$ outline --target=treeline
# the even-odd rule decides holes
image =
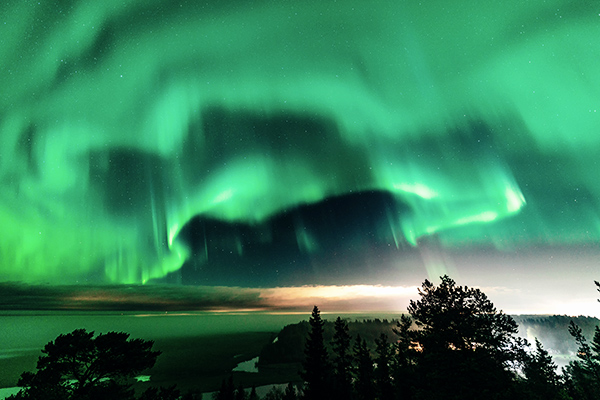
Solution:
[[[519,328],[518,335],[522,337],[536,337],[552,355],[576,356],[578,348],[569,331],[569,326],[571,321],[581,328],[585,337],[593,337],[595,328],[600,322],[599,318],[584,316],[572,317],[564,315],[555,315],[551,316],[511,316],[517,323]],[[276,341],[265,346],[261,351],[258,364],[259,368],[276,368],[278,364],[296,364],[300,366],[305,356],[304,352],[305,344],[311,326],[307,320],[285,326],[279,333]],[[374,353],[376,346],[376,341],[383,332],[392,340],[395,336],[393,331],[397,326],[399,319],[376,319],[347,321],[349,330],[355,338],[358,334],[365,341],[370,351]],[[324,340],[327,350],[331,353],[332,349],[331,345],[334,332],[334,321],[324,320]]]
[[[436,286],[426,280],[419,291],[420,299],[409,303],[408,312],[398,323],[391,338],[383,332],[375,342],[375,352],[370,351],[364,339],[351,333],[348,323],[339,318],[335,321],[333,338],[326,344],[324,323],[316,306],[313,311],[304,351],[305,355],[301,376],[304,382],[303,398],[309,400],[342,399],[375,400],[486,399],[507,399],[550,400],[554,399],[593,400],[600,399],[600,329],[596,325],[592,341],[588,342],[580,327],[571,321],[567,330],[577,348],[577,358],[560,372],[548,352],[537,338],[532,345],[518,335],[518,325],[512,317],[498,311],[479,289],[457,286],[453,280],[444,275],[440,285]]]
[[[519,335],[526,337],[535,337],[540,340],[552,355],[575,355],[578,349],[576,344],[569,332],[569,328],[571,321],[578,325],[586,337],[593,337],[596,326],[600,323],[598,318],[586,316],[573,317],[564,315],[555,315],[551,316],[515,316],[513,317],[519,326]]]
[[[301,321],[301,322],[285,326],[279,333],[276,341],[265,346],[260,352],[258,367],[266,367],[275,364],[301,364],[305,358],[304,349],[307,338],[311,328],[308,321]],[[368,319],[360,321],[347,321],[348,326],[353,335],[360,335],[366,342],[368,347],[373,350],[375,349],[375,342],[383,332],[391,337],[398,322],[396,319],[389,320],[385,319]],[[335,331],[333,322],[328,321],[324,321],[324,339],[325,345],[328,351],[332,350],[331,346]]]

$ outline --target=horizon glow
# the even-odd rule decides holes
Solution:
[[[207,313],[228,314],[236,313],[307,314],[316,304],[323,314],[360,312],[365,313],[406,313],[409,301],[419,299],[418,286],[362,285],[310,285],[267,288],[245,287],[214,287],[158,285],[147,286],[141,285],[65,285],[43,286],[27,285],[3,288],[22,291],[22,297],[10,299],[12,307],[7,309],[10,313],[28,310],[46,310],[55,312],[86,311],[112,312],[138,316],[154,316],[162,314],[166,316],[203,314]],[[600,310],[592,290],[586,290],[576,294],[567,299],[549,300],[545,293],[528,290],[526,286],[517,288],[504,286],[470,286],[482,290],[494,304],[499,311],[509,315],[559,315],[600,317]]]

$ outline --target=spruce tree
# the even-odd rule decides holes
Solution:
[[[414,373],[418,359],[422,353],[416,350],[413,344],[412,318],[407,315],[402,315],[393,331],[397,336],[391,363],[391,373],[393,377],[393,385],[398,398],[405,400],[411,399],[413,394],[415,385],[419,384],[419,376]]]
[[[233,377],[231,375],[227,380],[223,379],[220,389],[215,395],[215,400],[234,400],[235,396],[235,389],[233,381]]]
[[[352,357],[350,345],[351,341],[351,337],[349,333],[349,327],[347,322],[338,317],[335,322],[334,327],[334,334],[332,342],[332,346],[334,355],[333,360],[333,388],[335,396],[341,399],[350,399],[352,394],[351,372],[352,364]]]
[[[523,372],[527,381],[526,384],[530,399],[550,400],[551,399],[561,399],[561,390],[559,377],[556,371],[558,367],[553,361],[547,350],[544,349],[540,341],[536,337],[535,342],[535,351],[531,354],[526,355],[523,365]]]
[[[375,360],[376,367],[375,372],[375,377],[378,395],[380,400],[393,400],[394,394],[391,377],[390,367],[392,354],[391,355],[392,348],[388,341],[388,337],[385,333],[381,333],[380,337],[375,340],[377,357]]]
[[[328,354],[324,344],[324,322],[321,318],[318,307],[314,306],[309,322],[311,329],[306,342],[305,351],[305,359],[301,376],[305,383],[304,392],[304,398],[308,400],[322,400],[329,399],[330,368],[328,360]]]
[[[356,362],[355,369],[354,386],[357,399],[362,400],[372,400],[375,392],[373,360],[371,356],[365,340],[360,337],[358,334],[357,336],[354,348],[354,354]]]
[[[571,362],[564,370],[564,374],[568,381],[569,394],[574,398],[585,400],[596,400],[600,399],[600,329],[596,327],[594,336],[591,347],[588,343],[582,332],[581,328],[571,321],[569,328],[569,332],[574,338],[578,346],[577,360]]]
[[[254,386],[252,386],[250,393],[248,397],[248,400],[258,400],[259,398],[256,391],[256,387]]]
[[[234,399],[237,400],[246,400],[246,397],[247,399],[246,393],[242,385],[240,383],[234,394]]]

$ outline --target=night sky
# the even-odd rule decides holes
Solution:
[[[598,307],[593,279],[600,280],[600,4],[596,1],[409,1],[166,1],[162,0],[44,1],[7,1],[0,5],[0,281],[39,284],[173,284],[257,288],[347,285],[413,286],[447,272],[459,282],[486,287],[525,310],[561,312],[560,304],[573,304],[563,312],[595,313]]]

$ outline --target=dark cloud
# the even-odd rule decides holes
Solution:
[[[204,311],[248,309],[255,309],[262,310],[271,307],[260,298],[260,293],[255,290],[232,287],[185,287],[153,285],[149,286],[129,285],[110,285],[106,286],[86,285],[33,285],[10,283],[1,283],[0,288],[0,309],[17,311],[32,310],[64,310],[87,311],[170,311],[187,310]]]

